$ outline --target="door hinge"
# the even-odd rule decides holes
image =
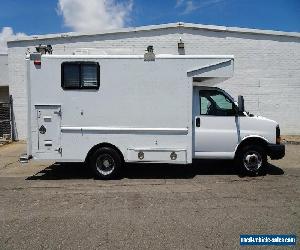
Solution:
[[[60,147],[54,150],[56,151],[62,155],[62,148]]]
[[[61,118],[62,114],[61,109],[58,111],[54,111],[54,114],[56,114],[60,116]]]

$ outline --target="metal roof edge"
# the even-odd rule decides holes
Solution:
[[[89,36],[93,36],[111,34],[125,33],[143,31],[155,30],[171,28],[175,28],[181,26],[181,23],[167,23],[169,24],[151,25],[135,27],[131,27],[101,31],[97,32],[83,32],[85,33],[76,32],[58,33],[54,34],[38,35],[26,36],[19,38],[6,41],[9,43],[13,42],[26,41],[37,40],[50,39],[65,38],[72,37]]]
[[[6,41],[9,43],[27,41],[49,39],[53,39],[75,37],[104,35],[109,34],[126,33],[144,31],[156,30],[172,28],[200,29],[221,32],[231,32],[240,33],[257,34],[264,35],[283,36],[300,38],[300,32],[289,32],[283,31],[265,30],[248,28],[232,27],[225,26],[209,25],[189,23],[178,22],[176,23],[172,23],[156,25],[150,25],[144,26],[123,28],[111,30],[108,30],[100,32],[88,32],[84,33],[76,32],[72,32],[52,34],[27,36],[20,38],[10,40]]]
[[[42,58],[53,59],[143,59],[145,55],[52,55],[54,54],[48,55],[49,54],[45,55],[42,55]],[[202,58],[209,59],[214,59],[233,60],[235,56],[231,55],[181,55],[161,54],[157,54],[156,57],[158,59],[198,59]]]
[[[226,63],[231,61],[234,58],[227,58],[229,59],[223,58],[218,58],[220,59],[224,59],[221,61],[217,62],[201,66],[201,67],[194,68],[187,71],[187,74],[193,74],[193,73],[202,69],[208,68],[214,66]]]
[[[265,35],[283,36],[298,37],[300,38],[300,32],[293,32],[279,31],[271,30],[255,29],[251,28],[233,27],[227,26],[207,25],[199,24],[189,23],[184,23],[184,27],[189,28],[203,29],[217,31],[224,31],[240,33],[258,34]]]

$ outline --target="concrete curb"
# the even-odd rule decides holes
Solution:
[[[300,145],[300,141],[292,141],[286,140],[288,141],[283,141],[282,143],[287,145],[291,144],[289,145]]]
[[[296,145],[300,145],[300,136],[298,135],[282,135],[281,137],[283,145],[284,144],[289,144]]]

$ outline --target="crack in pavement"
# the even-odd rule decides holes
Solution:
[[[6,164],[2,167],[0,167],[0,170],[2,170],[10,166],[11,165],[19,162],[19,160],[12,162],[10,162]]]

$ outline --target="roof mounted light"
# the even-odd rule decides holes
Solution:
[[[181,36],[178,43],[178,49],[184,49],[185,48],[184,43],[182,40]]]
[[[147,52],[151,53],[152,52],[153,54],[154,50],[153,45],[149,45],[147,48]]]
[[[149,45],[146,50],[146,53],[144,55],[144,61],[155,61],[155,58],[154,49],[152,45]]]
[[[39,53],[44,54],[52,54],[53,50],[51,45],[45,45],[40,44],[36,47],[36,51]]]

